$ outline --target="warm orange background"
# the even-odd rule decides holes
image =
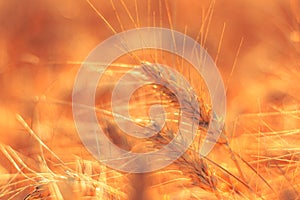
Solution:
[[[285,1],[277,0],[258,1],[222,0],[211,1],[207,0],[176,0],[172,1],[156,0],[132,0],[116,1],[96,0],[91,3],[97,9],[117,32],[143,26],[162,26],[183,32],[199,41],[215,60],[224,80],[227,90],[227,104],[226,133],[232,149],[236,153],[241,169],[238,168],[226,146],[216,147],[210,158],[221,165],[208,164],[208,169],[220,179],[215,189],[205,187],[187,179],[196,175],[193,171],[185,172],[178,163],[172,173],[165,172],[143,175],[127,175],[107,169],[95,161],[82,146],[74,128],[70,106],[61,102],[70,102],[73,83],[77,70],[84,59],[97,44],[114,34],[87,1],[30,0],[22,1],[13,0],[6,1],[0,0],[0,128],[0,199],[7,199],[15,195],[14,199],[22,199],[34,190],[34,185],[41,184],[28,179],[32,176],[37,177],[36,173],[49,173],[48,168],[42,164],[39,143],[35,137],[26,130],[25,123],[67,164],[78,175],[69,175],[66,171],[56,166],[61,164],[45,149],[48,166],[53,172],[68,178],[68,180],[50,175],[51,179],[59,181],[57,185],[50,183],[49,189],[53,199],[87,196],[101,197],[95,185],[105,184],[109,195],[104,198],[113,199],[193,199],[191,193],[198,194],[193,198],[234,198],[295,199],[300,194],[299,151],[299,141],[300,45],[300,2],[296,0]],[[34,172],[28,170],[12,153],[19,152],[19,156]],[[101,176],[97,181],[92,175],[105,171],[107,180]],[[248,188],[232,177],[234,175],[250,186]],[[220,166],[230,171],[232,175],[220,170]],[[16,114],[20,115],[24,121],[16,119]],[[143,186],[135,186],[139,180]],[[140,193],[143,197],[134,196]],[[24,172],[28,177],[19,172]]]

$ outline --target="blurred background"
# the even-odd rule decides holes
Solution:
[[[281,1],[277,0],[256,1],[222,0],[186,0],[116,0],[74,1],[42,0],[8,1],[0,0],[0,151],[0,199],[171,199],[300,199],[299,146],[300,114],[299,107],[300,95],[300,4],[298,0]],[[102,41],[118,32],[144,26],[157,26],[169,28],[182,32],[199,41],[215,61],[222,75],[227,91],[227,111],[225,132],[219,143],[207,160],[193,158],[188,162],[186,157],[166,169],[148,174],[126,174],[109,169],[97,162],[83,147],[75,130],[70,105],[73,83],[78,69],[91,50]],[[106,129],[113,130],[117,128],[108,123]],[[104,89],[101,93],[102,98],[106,98]],[[184,171],[185,166],[191,167],[189,171]],[[195,163],[202,163],[197,168]]]

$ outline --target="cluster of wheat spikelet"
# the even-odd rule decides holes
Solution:
[[[224,0],[208,1],[128,0],[63,1],[43,1],[31,0],[27,2],[9,1],[0,1],[0,86],[0,199],[138,199],[300,199],[299,136],[300,113],[299,109],[300,23],[300,3],[296,0],[284,1],[254,1]],[[227,89],[227,110],[226,127],[214,150],[206,157],[200,159],[198,150],[206,131],[210,116],[210,102],[206,87],[200,77],[193,77],[194,72],[186,62],[165,52],[152,50],[144,50],[134,53],[140,60],[125,56],[115,61],[105,74],[97,91],[96,107],[98,120],[108,137],[116,144],[124,149],[137,152],[145,152],[158,149],[169,142],[174,136],[178,121],[178,102],[168,89],[155,85],[149,85],[138,90],[134,95],[131,102],[133,118],[143,125],[148,123],[148,107],[153,103],[159,103],[163,105],[168,115],[166,125],[155,137],[141,140],[124,135],[117,127],[112,117],[110,103],[112,89],[118,79],[128,70],[142,63],[138,61],[158,62],[174,67],[191,83],[199,97],[200,108],[199,128],[195,141],[182,156],[168,167],[150,173],[140,174],[123,173],[107,167],[93,157],[82,144],[77,133],[72,116],[71,98],[73,84],[78,69],[91,49],[106,38],[118,32],[144,26],[166,27],[183,32],[197,40],[212,56],[221,72]],[[145,72],[154,78],[165,79],[154,69],[145,68]],[[180,86],[180,77],[173,84]]]

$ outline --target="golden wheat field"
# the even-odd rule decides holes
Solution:
[[[21,0],[0,1],[0,199],[7,200],[59,199],[148,200],[236,199],[300,200],[300,0],[294,0],[148,0]],[[107,68],[97,86],[95,98],[96,117],[107,138],[125,151],[143,153],[160,149],[175,137],[179,122],[178,116],[181,112],[178,100],[169,89],[161,85],[150,84],[140,88],[130,97],[130,117],[143,128],[149,124],[148,109],[153,104],[161,103],[166,113],[165,125],[154,136],[147,138],[136,138],[123,133],[114,120],[111,102],[114,85],[125,73],[141,63],[162,63],[175,69],[190,83],[196,94],[199,107],[198,127],[195,138],[187,150],[177,159],[166,167],[145,173],[129,173],[114,169],[97,160],[82,143],[76,128],[72,111],[72,92],[77,73],[85,59],[95,47],[106,39],[126,30],[144,27],[160,27],[178,31],[196,40],[208,53],[215,62],[222,77],[226,91],[226,115],[224,128],[212,151],[207,156],[199,157],[199,149],[207,132],[212,114],[212,101],[204,81],[185,60],[166,51],[155,49],[142,49],[119,57]],[[171,78],[163,76],[159,69],[143,67],[153,79],[161,78],[164,83],[169,83]],[[185,91],[190,91],[176,75],[170,83]],[[101,63],[95,63],[90,67],[96,72]]]

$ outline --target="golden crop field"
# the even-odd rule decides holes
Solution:
[[[185,0],[61,0],[0,0],[0,199],[7,200],[57,199],[152,200],[233,199],[300,200],[300,0]],[[110,63],[95,87],[95,103],[92,107],[99,126],[109,140],[124,151],[143,154],[161,149],[182,133],[179,124],[185,121],[178,117],[183,113],[190,119],[196,122],[195,137],[187,149],[173,162],[161,168],[140,173],[126,172],[107,165],[96,158],[82,141],[82,137],[89,137],[89,133],[79,134],[74,113],[74,86],[79,71],[84,64],[94,73],[101,73],[104,63],[89,63],[87,58],[95,47],[107,39],[122,32],[143,27],[158,27],[180,32],[198,42],[209,54],[220,73],[225,87],[226,101],[219,102],[226,104],[226,116],[216,116],[217,120],[225,121],[224,128],[212,151],[207,156],[200,156],[200,150],[207,136],[211,134],[208,130],[214,116],[212,100],[208,85],[188,61],[165,50],[146,48],[125,53]],[[144,130],[159,130],[151,137],[139,138],[127,134],[118,125],[112,103],[115,87],[124,75],[134,69],[141,69],[133,80],[155,80],[135,90],[129,98],[129,112],[130,120]],[[160,104],[165,112],[165,121],[162,127],[152,121],[150,106]],[[160,164],[170,157],[166,156],[158,160],[148,161],[149,166],[136,166],[139,170]],[[132,83],[127,81],[115,96],[126,95]],[[173,90],[177,90],[189,108],[182,107]],[[164,70],[152,63],[159,63],[175,70],[179,73],[174,75],[170,70]],[[113,47],[97,53],[104,57],[112,51]],[[141,36],[133,39],[141,44],[148,39]],[[89,87],[90,77],[85,77],[86,84],[79,92]],[[183,52],[191,50],[183,39]],[[85,127],[95,126],[87,120],[83,122]],[[191,132],[183,126],[184,131],[188,136]],[[161,119],[162,115],[156,111],[155,116]],[[123,40],[125,49],[130,42]],[[206,60],[201,53],[197,58]],[[173,34],[170,39],[176,41]],[[195,111],[198,117],[193,118]]]

